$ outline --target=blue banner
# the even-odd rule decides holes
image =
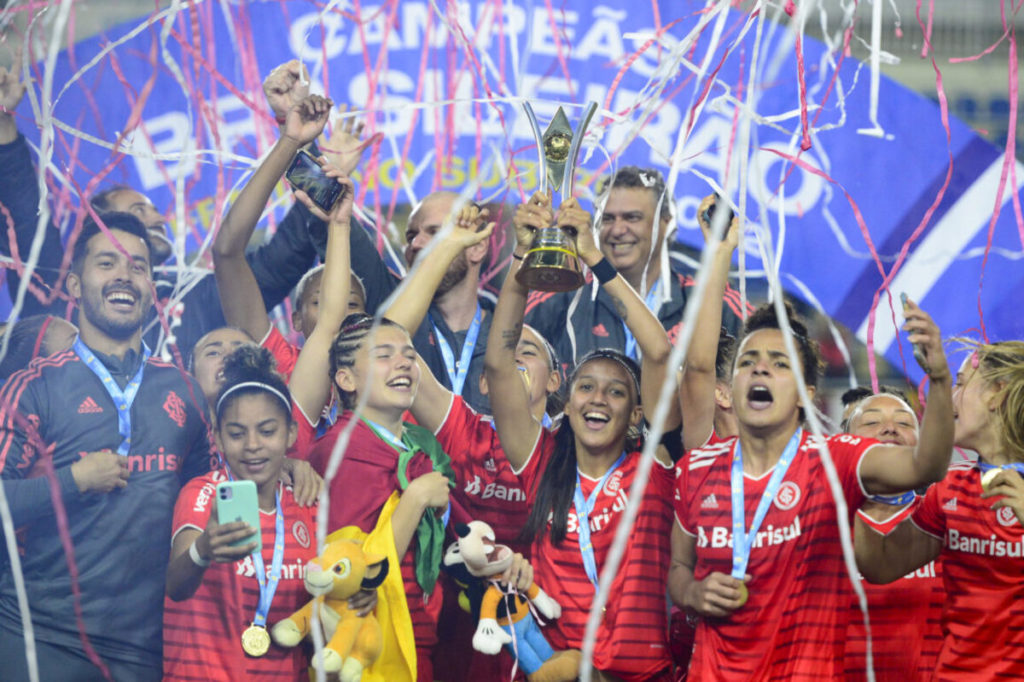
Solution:
[[[752,272],[777,269],[787,290],[816,304],[865,339],[875,294],[905,248],[905,256],[891,286],[898,319],[898,292],[905,291],[933,315],[947,336],[984,328],[991,339],[1024,338],[1024,324],[1007,299],[1024,285],[1021,227],[1009,202],[1024,182],[1020,163],[997,201],[1004,170],[1002,153],[954,118],[949,121],[948,139],[936,104],[883,77],[879,82],[877,120],[872,120],[868,67],[790,28],[797,19],[705,10],[699,1],[558,3],[483,0],[457,3],[405,0],[376,6],[296,1],[208,2],[134,21],[60,52],[53,73],[54,173],[68,173],[75,189],[125,183],[146,193],[174,221],[179,254],[200,252],[253,163],[277,136],[259,83],[275,65],[297,57],[310,69],[313,89],[366,113],[368,131],[384,137],[365,157],[358,179],[361,204],[378,225],[386,225],[399,208],[436,189],[458,190],[478,181],[477,198],[517,203],[536,187],[536,147],[520,102],[530,100],[544,125],[562,104],[574,123],[587,100],[600,105],[583,149],[577,186],[592,199],[595,178],[623,164],[653,166],[672,178],[679,242],[700,247],[695,207],[712,189],[707,179],[724,186],[735,204],[745,199],[749,227],[744,266]],[[896,336],[888,297],[881,295],[873,347],[918,377],[908,346]],[[18,110],[20,128],[37,144],[41,135],[28,97]],[[33,98],[39,99],[46,74],[42,63],[33,66]],[[748,148],[742,148],[746,115],[752,115]]]

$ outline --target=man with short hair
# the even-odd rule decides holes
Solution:
[[[226,324],[218,299],[214,278],[209,273],[191,272],[181,263],[165,267],[154,280],[157,301],[165,314],[168,329],[164,329],[160,319],[147,313],[144,336],[154,350],[166,361],[174,360],[173,347],[184,357],[203,334]],[[27,261],[31,244],[36,232],[39,198],[38,183],[27,142],[18,130],[12,114],[24,95],[25,85],[19,82],[16,68],[8,71],[0,66],[0,206],[9,210],[21,261]],[[317,246],[309,229],[319,223],[302,204],[296,202],[281,222],[269,242],[247,253],[246,257],[259,285],[265,307],[269,312],[284,299],[316,260]],[[114,211],[134,214],[146,226],[153,249],[151,261],[155,265],[165,264],[173,253],[166,219],[145,195],[125,185],[115,185],[93,196],[89,203],[99,215]],[[34,281],[46,293],[58,284],[63,250],[59,230],[53,225],[47,225]],[[61,315],[63,307],[43,306],[36,295],[28,294],[22,316],[50,311]],[[7,243],[7,223],[0,211],[0,255],[12,256],[12,246]],[[19,279],[12,268],[8,274],[12,301]]]
[[[142,325],[151,305],[151,268],[149,238],[144,224],[131,214],[115,213],[105,215],[106,231],[88,219],[76,243],[66,284],[69,295],[79,304],[79,338],[70,349],[36,361],[13,375],[0,392],[0,473],[15,525],[21,529],[22,567],[36,642],[40,679],[104,680],[100,660],[115,680],[160,680],[162,672],[162,610],[172,511],[182,483],[211,469],[211,456],[205,421],[206,402],[196,381],[173,366],[154,359],[142,341]],[[0,656],[5,681],[28,679],[22,626],[12,571],[0,574]]]
[[[671,235],[672,205],[661,173],[657,169],[626,166],[618,170],[611,182],[605,178],[598,194],[609,193],[600,217],[599,243],[606,259],[645,300],[647,307],[655,313],[674,342],[679,332],[687,299],[687,289],[695,284],[694,278],[679,267],[670,265],[665,243]],[[637,359],[636,343],[608,296],[595,282],[581,290],[559,293],[536,291],[531,293],[528,303],[526,321],[554,344],[559,357],[571,367],[580,358],[596,348],[614,348]],[[741,312],[738,293],[727,287],[725,298],[725,325],[732,330],[738,329]]]

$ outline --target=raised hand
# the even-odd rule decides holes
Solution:
[[[580,207],[576,198],[570,198],[560,205],[556,219],[557,226],[575,241],[577,252],[580,258],[589,266],[595,265],[604,257],[595,240],[591,214]]]
[[[298,60],[292,60],[274,68],[263,82],[263,88],[269,105],[275,118],[279,121],[283,120],[291,108],[306,98],[309,93],[309,78],[307,70]]]
[[[365,150],[382,137],[382,133],[377,133],[369,138],[363,140],[364,121],[356,121],[356,117],[346,117],[335,125],[332,133],[329,138],[326,131],[318,138],[317,142],[321,152],[327,159],[330,164],[338,168],[347,175],[351,175],[358,166]],[[348,110],[348,104],[341,104],[338,109],[344,115]]]
[[[704,219],[708,209],[715,204],[718,199],[716,194],[711,194],[704,198],[697,209],[698,222],[706,243],[710,241],[712,223]],[[739,220],[738,216],[733,216],[722,240],[723,245],[734,250],[738,246],[739,240]],[[727,208],[725,199],[721,199],[722,209],[726,210]]]
[[[918,348],[924,354],[923,361],[915,351],[915,356],[921,366],[932,380],[949,380],[951,375],[947,360],[944,352],[940,330],[929,315],[924,311],[913,301],[908,298],[905,302],[903,310],[906,321],[901,329],[908,333],[908,340]]]
[[[489,238],[495,226],[494,222],[486,223],[489,213],[488,209],[478,207],[471,203],[463,207],[457,216],[452,230],[448,233],[446,238],[464,249],[475,245]]]
[[[86,453],[81,459],[71,465],[71,473],[80,492],[85,493],[108,493],[114,490],[126,487],[129,474],[127,458],[107,449],[100,451]]]
[[[299,146],[304,146],[315,139],[321,134],[328,119],[332,104],[330,100],[318,95],[309,95],[288,110],[282,133],[284,137],[294,140]]]
[[[551,206],[551,194],[536,192],[527,203],[518,206],[513,217],[513,222],[518,246],[522,249],[527,249],[532,245],[536,229],[548,227],[554,223],[554,216]]]
[[[314,203],[304,191],[298,188],[294,192],[296,199],[303,203],[316,218],[329,223],[329,229],[333,229],[337,225],[342,225],[347,229],[352,212],[354,195],[354,184],[348,176],[328,163],[326,157],[320,157],[318,161],[326,176],[333,179],[344,187],[339,199],[328,214]]]

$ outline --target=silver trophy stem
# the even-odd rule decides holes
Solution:
[[[591,101],[586,104],[583,116],[577,129],[577,134],[573,135],[570,149],[567,161],[567,170],[562,180],[561,195],[564,200],[572,197],[572,193],[577,159],[585,133],[591,119],[596,111],[597,104]],[[528,115],[533,115],[531,111]]]

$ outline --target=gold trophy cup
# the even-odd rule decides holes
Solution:
[[[539,191],[544,192],[551,186],[558,191],[563,201],[571,197],[577,159],[583,137],[597,106],[593,101],[586,105],[578,130],[574,132],[562,108],[558,108],[546,131],[541,133],[537,119],[528,101],[523,106],[533,130],[538,148]],[[585,282],[573,240],[557,226],[540,226],[516,276],[518,282],[530,289],[555,292],[568,291],[579,288]]]

